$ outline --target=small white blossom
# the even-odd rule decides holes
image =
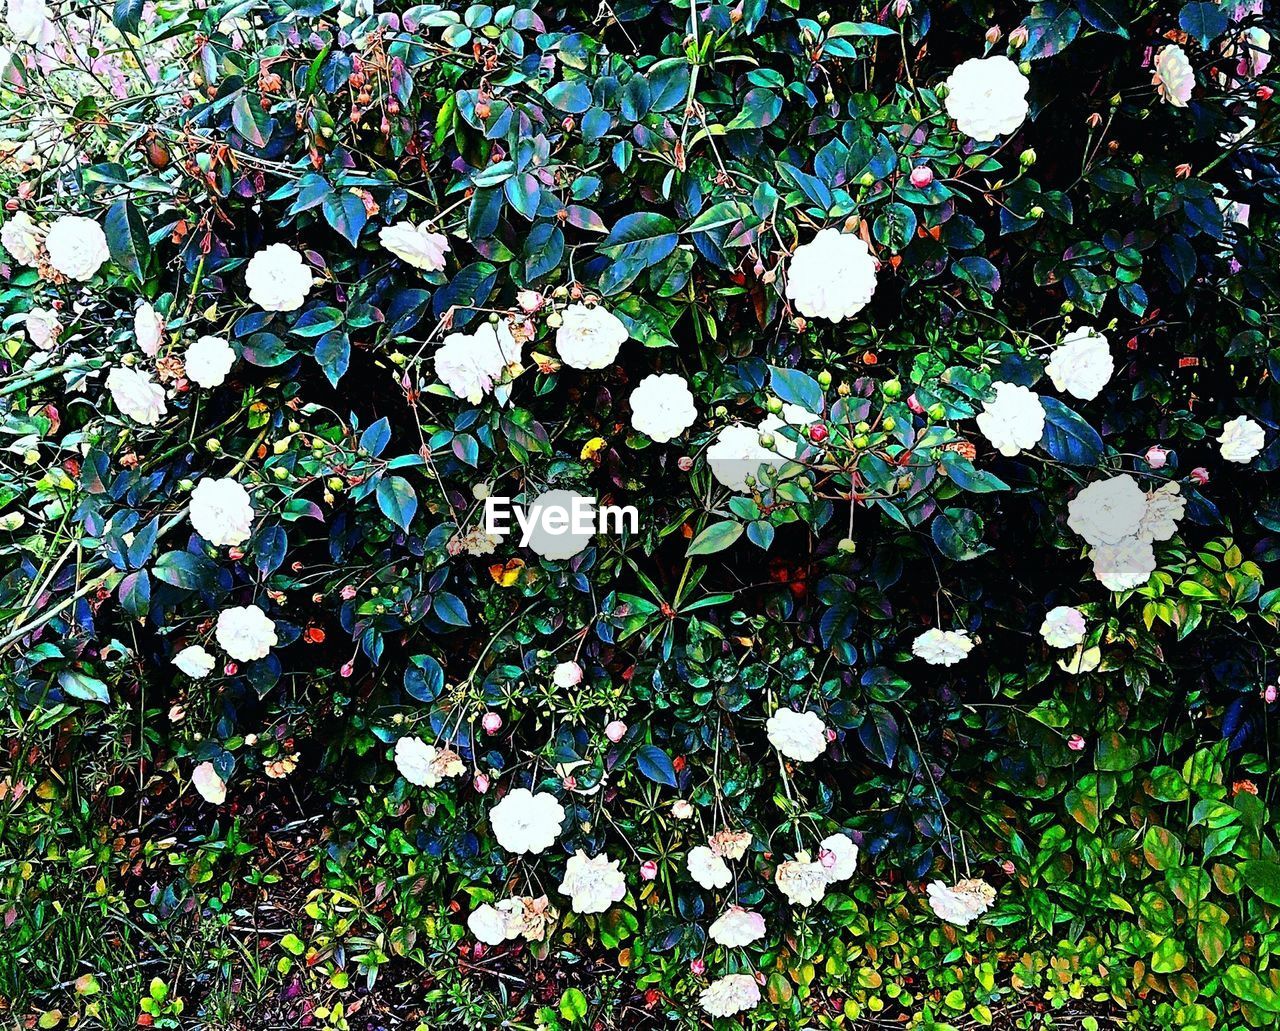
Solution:
[[[1110,380],[1114,371],[1114,364],[1107,337],[1089,327],[1081,327],[1065,337],[1052,353],[1046,371],[1057,389],[1083,400],[1091,400],[1097,396]]]
[[[589,306],[578,303],[569,305],[562,313],[562,325],[558,328],[555,340],[556,350],[564,364],[577,369],[603,369],[614,363],[621,346],[630,336],[624,323],[601,305]]]
[[[382,246],[414,268],[426,271],[441,271],[445,266],[445,254],[450,250],[448,240],[444,235],[434,232],[425,224],[416,226],[409,222],[402,222],[382,228],[379,232],[379,240]]]
[[[520,348],[515,342],[506,321],[501,321],[496,325],[484,322],[472,334],[458,333],[449,334],[434,354],[434,366],[436,374],[455,396],[466,399],[473,404],[478,404],[491,392],[507,366],[519,360]]]
[[[713,922],[709,929],[709,935],[714,942],[727,948],[743,947],[752,943],[763,937],[766,931],[765,918],[760,914],[735,905],[730,907]]]
[[[574,687],[583,680],[583,668],[575,661],[570,660],[557,664],[553,671],[552,678],[554,686],[561,688],[567,688]]]
[[[305,264],[301,254],[284,243],[276,243],[258,251],[249,261],[245,274],[245,281],[252,301],[266,311],[291,312],[302,306],[314,284],[313,271]]]
[[[826,726],[818,715],[812,711],[799,712],[785,707],[776,710],[766,723],[768,741],[783,755],[796,761],[806,762],[814,760],[825,751],[827,745]]]
[[[160,315],[150,303],[143,301],[137,305],[134,316],[134,331],[136,340],[141,351],[149,357],[154,358],[158,353],[162,344],[165,327]]]
[[[935,915],[944,921],[964,927],[989,910],[996,897],[996,891],[982,879],[966,879],[958,882],[954,887],[950,887],[940,880],[932,882],[927,886],[929,904]]]
[[[965,630],[953,631],[934,627],[927,630],[915,638],[912,645],[912,653],[931,665],[952,666],[964,659],[975,645]]]
[[[265,658],[278,640],[275,630],[275,624],[258,605],[232,607],[219,613],[215,629],[215,636],[218,643],[233,659],[244,662],[255,661]]]
[[[1072,648],[1078,645],[1084,640],[1086,633],[1086,622],[1084,616],[1078,609],[1068,606],[1057,606],[1047,612],[1039,631],[1042,637],[1051,648]]]
[[[29,340],[41,350],[51,350],[57,343],[62,327],[55,310],[36,307],[31,309],[25,316],[24,327]]]
[[[80,216],[62,216],[48,228],[45,243],[51,267],[72,280],[88,281],[111,256],[105,234],[101,226],[92,219]]]
[[[1249,418],[1242,415],[1226,423],[1221,434],[1218,438],[1222,458],[1227,461],[1240,464],[1250,464],[1262,450],[1265,444],[1265,433],[1261,425]]]
[[[17,40],[37,48],[45,47],[55,39],[56,35],[45,0],[8,0],[6,7],[6,23],[9,29]]]
[[[514,788],[490,810],[489,816],[492,830],[500,845],[508,851],[517,854],[539,854],[552,846],[560,834],[565,812],[556,797],[547,792],[532,792],[525,788]]]
[[[955,120],[960,131],[976,141],[987,142],[1016,131],[1026,118],[1029,108],[1026,97],[1030,83],[1013,61],[1002,55],[985,58],[973,58],[965,61],[955,69],[946,81],[948,93],[944,102],[948,115]]]
[[[1182,47],[1171,44],[1162,48],[1155,56],[1153,75],[1153,83],[1157,88],[1159,95],[1168,103],[1176,107],[1186,107],[1195,85],[1194,72],[1189,59]]]
[[[1169,540],[1177,531],[1177,520],[1181,519],[1185,513],[1186,501],[1180,494],[1180,485],[1176,482],[1172,481],[1147,494],[1147,504],[1137,537],[1144,540],[1159,541]]]
[[[773,437],[772,451],[789,460],[795,460],[804,442],[803,433],[799,434],[800,440],[794,440],[779,431],[788,427],[802,429],[819,420],[821,416],[806,409],[799,405],[787,403],[783,407],[781,415],[769,414],[759,423],[758,430],[762,439],[766,433]]]
[[[732,873],[726,863],[708,847],[704,845],[699,845],[691,849],[687,858],[687,865],[690,876],[705,889],[714,889],[726,887],[732,881]]]
[[[585,914],[605,913],[614,902],[620,902],[626,895],[625,877],[620,870],[618,860],[611,860],[604,854],[589,858],[580,848],[568,861],[564,877],[558,888],[561,893],[571,898],[571,906],[574,912]]]
[[[107,376],[107,387],[117,408],[120,412],[141,425],[156,426],[167,411],[164,388],[157,383],[146,373],[133,368],[121,366],[112,369]]]
[[[205,801],[215,805],[222,804],[226,797],[226,783],[217,772],[212,762],[206,761],[198,765],[193,772],[192,781],[197,791]]]
[[[541,557],[552,560],[567,560],[582,552],[591,542],[594,536],[594,521],[590,532],[578,532],[574,526],[574,499],[581,501],[590,500],[587,496],[571,490],[556,489],[547,491],[535,498],[528,508],[528,517],[534,521],[527,546]],[[557,523],[562,529],[556,530],[546,526],[545,517],[559,512],[564,513],[564,518]]]
[[[677,436],[694,423],[697,418],[697,411],[693,397],[684,378],[674,374],[657,374],[644,377],[631,395],[632,427],[660,444],[666,442]]]
[[[0,229],[0,243],[15,261],[26,266],[33,267],[37,265],[44,238],[44,230],[35,224],[25,211],[18,211],[11,216]]]
[[[173,659],[173,663],[179,670],[192,679],[201,679],[207,676],[215,667],[215,658],[205,649],[198,645],[191,645],[178,652]]]
[[[713,1018],[723,1018],[754,1009],[760,1001],[760,989],[753,976],[746,974],[731,974],[720,978],[710,984],[700,993],[699,1002],[704,1011]]]
[[[479,941],[487,945],[496,946],[518,935],[521,922],[518,914],[509,909],[503,911],[492,905],[482,904],[472,911],[468,917],[467,926]]]
[[[212,388],[221,384],[237,358],[234,351],[225,339],[212,336],[201,336],[187,350],[184,357],[185,374],[189,380],[204,388]]]
[[[760,445],[760,432],[756,428],[740,424],[732,424],[722,428],[715,442],[706,450],[706,459],[714,477],[723,485],[736,492],[746,492],[749,488],[747,476],[756,476],[763,464],[780,464],[778,455]]]
[[[855,873],[859,851],[858,847],[846,834],[836,833],[825,838],[820,842],[818,860],[827,872],[830,881],[835,882],[849,879]]]
[[[1011,457],[1036,446],[1043,435],[1045,420],[1044,410],[1037,394],[1025,387],[1003,382],[993,383],[995,399],[985,402],[983,411],[976,417],[978,428],[996,449],[1004,456]]]
[[[1133,477],[1123,474],[1106,480],[1094,482],[1082,490],[1068,505],[1068,526],[1092,545],[1114,545],[1139,533],[1147,507],[1147,497]]]
[[[876,287],[876,262],[864,240],[858,235],[829,228],[820,231],[812,241],[797,248],[788,268],[786,295],[803,315],[838,322],[854,316],[869,303]]]
[[[417,736],[404,736],[397,741],[395,752],[395,763],[400,774],[411,784],[434,788],[445,779],[457,777],[465,771],[465,765],[457,752],[448,748],[441,749],[427,743]]]
[[[233,478],[206,478],[201,479],[192,491],[190,505],[190,518],[194,529],[202,538],[216,547],[236,546],[248,540],[252,532],[252,522],[255,514],[248,491]]]
[[[1094,546],[1089,552],[1096,578],[1111,591],[1124,591],[1145,585],[1156,568],[1157,564],[1152,544],[1135,536],[1126,538],[1116,544],[1105,544]]]
[[[775,872],[775,882],[778,888],[787,898],[792,905],[807,906],[821,901],[832,881],[827,870],[820,861],[811,860],[807,853],[800,852],[794,860],[789,860],[779,864]]]

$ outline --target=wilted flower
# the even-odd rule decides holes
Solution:
[[[406,736],[398,739],[395,750],[395,760],[398,771],[413,785],[434,788],[444,779],[457,777],[464,772],[465,766],[459,754],[450,748],[441,749],[425,743],[420,737]]]
[[[725,829],[712,834],[708,843],[713,852],[725,859],[736,861],[742,859],[754,838],[749,831],[736,831]]]
[[[807,853],[801,851],[794,860],[785,861],[777,866],[774,877],[776,885],[793,905],[802,906],[812,905],[822,899],[832,881],[827,869],[821,862],[812,860]]]

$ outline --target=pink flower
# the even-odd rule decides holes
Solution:
[[[352,585],[346,585],[341,590],[341,596],[343,600],[350,600],[356,597],[357,589]]]
[[[1208,470],[1203,467],[1197,467],[1191,470],[1190,477],[1198,485],[1202,486],[1208,483],[1210,478]]]
[[[702,976],[706,971],[706,965],[704,960],[700,958],[696,958],[690,962],[690,971],[695,976]]]
[[[501,715],[496,712],[486,712],[482,718],[482,726],[485,732],[490,735],[497,734],[503,725],[503,721]]]
[[[908,396],[907,401],[908,406],[913,413],[919,415],[924,414],[925,409],[914,393]]]
[[[1263,695],[1264,701],[1268,704],[1274,703],[1280,694],[1280,689],[1275,685],[1268,685],[1264,688]]]
[[[931,185],[934,179],[934,174],[931,168],[925,164],[912,169],[910,175],[910,181],[913,186],[922,189]]]
[[[1003,872],[1007,875],[1013,876],[1016,868],[1013,862],[1009,860],[1005,860],[1001,865]]]
[[[627,725],[623,722],[619,720],[613,720],[606,725],[605,730],[605,734],[609,741],[616,744],[623,738],[627,731]]]
[[[1008,39],[1009,45],[1015,49],[1019,49],[1026,45],[1029,38],[1029,30],[1024,26],[1019,26],[1010,32]]]
[[[483,794],[488,792],[490,785],[490,779],[488,775],[482,772],[477,772],[474,777],[473,785],[478,793]]]
[[[680,471],[687,472],[691,470],[693,466],[693,459],[688,456],[681,456],[678,460],[677,464]]]
[[[1168,451],[1157,445],[1152,445],[1145,454],[1145,460],[1152,469],[1160,469],[1164,467],[1167,461]]]
[[[650,860],[643,863],[640,868],[640,873],[643,881],[653,881],[656,877],[658,869],[657,862]]]
[[[1074,734],[1068,740],[1067,745],[1070,750],[1078,752],[1083,750],[1086,746],[1086,741],[1080,734]]]
[[[352,662],[346,662],[340,669],[340,675],[345,678],[348,678],[352,676],[354,671],[354,666]]]

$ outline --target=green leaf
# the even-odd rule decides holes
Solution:
[[[144,278],[144,273],[150,254],[150,245],[145,224],[131,200],[121,199],[114,202],[107,211],[104,230],[112,259],[141,282]]]
[[[725,520],[710,525],[692,541],[686,553],[686,557],[711,554],[727,549],[740,537],[744,530],[743,524],[730,520]]]
[[[771,90],[760,88],[753,88],[744,96],[743,108],[725,127],[730,130],[743,129],[757,129],[765,127],[773,123],[782,112],[782,98]]]
[[[638,749],[636,755],[637,765],[642,775],[656,783],[675,788],[677,783],[673,762],[664,750],[655,745],[647,744]]]
[[[559,1008],[561,1017],[570,1022],[576,1022],[584,1018],[588,1011],[588,1004],[584,993],[576,987],[570,987],[564,991],[560,999]]]
[[[270,117],[248,93],[242,91],[232,104],[231,115],[232,124],[237,133],[250,145],[259,149],[265,147],[272,134],[272,123]]]
[[[403,530],[408,530],[418,507],[418,499],[414,489],[404,477],[391,475],[382,477],[376,488],[376,499],[383,514]]]
[[[1259,860],[1245,860],[1239,864],[1239,870],[1247,886],[1259,897],[1271,905],[1280,905],[1280,861],[1257,859]]]
[[[99,702],[105,704],[111,700],[107,686],[103,681],[75,670],[64,670],[59,673],[57,678],[59,685],[66,694],[79,700]]]
[[[328,224],[353,246],[356,245],[361,231],[367,222],[368,216],[363,200],[353,191],[347,190],[326,195],[321,205],[324,216]]]
[[[940,511],[932,522],[930,529],[933,539],[943,555],[955,561],[969,561],[993,549],[982,541],[984,523],[980,515],[969,509],[953,508]]]
[[[1056,460],[1073,465],[1092,466],[1097,464],[1103,453],[1103,442],[1098,433],[1081,417],[1056,398],[1042,395],[1040,399],[1045,413],[1045,429],[1039,445]]]
[[[145,0],[116,0],[112,10],[111,21],[122,34],[137,35]]]

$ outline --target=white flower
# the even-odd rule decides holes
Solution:
[[[147,373],[131,368],[122,366],[113,368],[108,375],[106,383],[116,407],[125,415],[142,425],[155,426],[167,411],[164,388],[154,381]]]
[[[757,1006],[760,1000],[760,989],[753,976],[746,974],[731,974],[720,978],[710,984],[700,993],[699,1002],[704,1011],[714,1018],[729,1017],[741,1012],[749,1011]]]
[[[855,871],[859,852],[858,846],[845,834],[836,833],[822,840],[819,846],[819,862],[827,872],[829,880],[833,882],[850,879]]]
[[[1135,536],[1126,538],[1116,544],[1104,544],[1093,547],[1090,554],[1096,578],[1111,591],[1123,591],[1139,587],[1147,583],[1157,564],[1152,544]]]
[[[209,336],[201,336],[187,350],[184,357],[185,374],[189,380],[204,388],[212,388],[221,384],[235,361],[235,352],[224,338]]]
[[[580,848],[568,861],[564,877],[558,888],[561,893],[571,897],[573,912],[590,914],[606,912],[611,904],[622,900],[626,894],[625,878],[620,869],[618,860],[610,860],[606,854],[589,858]]]
[[[1068,526],[1092,545],[1114,545],[1139,533],[1147,506],[1147,498],[1134,478],[1125,473],[1110,479],[1093,483],[1081,491],[1068,505]]]
[[[1057,606],[1047,612],[1039,631],[1042,637],[1049,646],[1056,648],[1074,648],[1083,641],[1086,633],[1086,622],[1084,616],[1078,609],[1068,606]]]
[[[57,271],[71,279],[82,281],[88,281],[111,256],[103,228],[93,219],[80,216],[62,216],[48,228],[45,243],[51,266]]]
[[[258,251],[249,261],[245,274],[245,281],[252,301],[264,310],[285,312],[294,311],[303,305],[314,283],[313,273],[303,261],[302,255],[284,243],[276,243]]]
[[[1081,327],[1065,337],[1053,352],[1046,370],[1056,388],[1082,400],[1091,400],[1097,396],[1110,380],[1114,370],[1114,363],[1107,338],[1089,327]]]
[[[25,211],[18,211],[0,227],[0,243],[13,258],[22,265],[31,266],[37,265],[40,251],[44,238],[44,231],[32,221]]]
[[[826,868],[821,862],[811,860],[807,853],[800,852],[795,860],[789,860],[779,864],[775,872],[775,882],[778,888],[793,905],[804,906],[814,904],[823,898],[831,881]]]
[[[710,938],[718,944],[728,948],[741,947],[748,945],[762,937],[767,932],[764,917],[760,914],[735,905],[729,908],[711,924],[709,931]]]
[[[576,661],[567,661],[557,664],[553,671],[552,678],[554,686],[561,688],[569,688],[575,686],[583,680],[583,669]]]
[[[590,498],[575,491],[558,489],[547,491],[535,498],[528,509],[528,516],[533,522],[527,546],[541,557],[553,560],[564,560],[574,557],[588,546],[594,536],[594,518],[588,531],[583,528],[584,524],[575,527],[575,498],[579,503],[576,510],[582,512],[581,502],[591,502]]]
[[[1186,107],[1195,84],[1194,73],[1186,52],[1179,45],[1167,45],[1155,55],[1153,78],[1153,82],[1162,98],[1171,105],[1178,107]]]
[[[1022,386],[1001,382],[993,383],[995,398],[984,403],[984,409],[976,418],[978,428],[996,449],[1004,456],[1011,457],[1036,446],[1044,432],[1045,412],[1037,394]]]
[[[483,904],[471,912],[467,921],[467,926],[479,941],[491,946],[495,946],[519,935],[522,922],[518,913],[511,909],[500,910],[493,905]]]
[[[34,345],[43,350],[50,350],[55,346],[62,327],[54,310],[36,307],[31,309],[25,316],[24,325],[27,336]]]
[[[766,727],[768,740],[781,754],[791,759],[804,762],[812,761],[824,752],[827,745],[826,726],[817,714],[810,711],[800,712],[784,707],[776,710],[767,722]]]
[[[621,345],[628,339],[629,332],[620,319],[601,306],[591,307],[579,303],[569,305],[562,313],[562,323],[556,333],[555,347],[563,363],[576,369],[602,369],[614,363]]]
[[[732,874],[726,863],[708,847],[704,845],[699,845],[691,849],[687,858],[687,868],[692,878],[705,889],[723,888],[731,882]]]
[[[964,927],[989,910],[996,896],[995,890],[982,879],[968,879],[959,881],[954,887],[949,887],[939,879],[927,885],[930,906],[936,916],[947,922]]]
[[[1172,480],[1158,489],[1148,493],[1146,509],[1137,535],[1141,540],[1156,541],[1163,541],[1171,539],[1177,531],[1177,522],[1184,514],[1187,502],[1180,494],[1180,485]]]
[[[459,754],[450,748],[439,749],[414,736],[405,736],[398,739],[395,750],[395,763],[400,774],[411,784],[433,788],[447,778],[457,777],[464,772],[465,766]]]
[[[955,120],[960,131],[977,141],[988,142],[1016,131],[1026,117],[1029,107],[1026,98],[1029,82],[1013,61],[1003,56],[993,56],[984,59],[974,58],[965,61],[955,69],[946,81],[948,92],[945,101],[947,114]]]
[[[845,234],[834,228],[820,230],[812,241],[797,248],[791,259],[787,275],[786,295],[803,315],[815,318],[820,317],[836,322],[852,317],[869,303],[876,287],[876,261],[864,240],[856,234]]]
[[[18,41],[34,46],[46,44],[54,39],[54,31],[45,0],[8,0],[6,12],[6,24]]]
[[[139,347],[148,357],[155,357],[158,353],[163,340],[165,326],[163,321],[154,307],[146,301],[141,301],[135,311],[134,318],[134,334]]]
[[[450,250],[447,238],[441,234],[432,232],[426,224],[415,226],[409,221],[383,227],[379,232],[379,240],[382,246],[414,268],[427,271],[439,271],[445,267],[445,254]]]
[[[192,492],[190,502],[190,518],[195,531],[205,540],[216,547],[237,546],[250,538],[252,531],[252,523],[255,513],[248,493],[243,486],[231,478],[206,478],[199,480]]]
[[[1222,433],[1218,438],[1222,458],[1233,463],[1248,464],[1261,452],[1265,443],[1265,432],[1258,423],[1242,415],[1225,424]]]
[[[218,617],[215,630],[215,637],[221,647],[235,660],[245,662],[259,660],[266,657],[277,642],[275,624],[259,606],[253,604],[246,606],[232,607],[222,611]]]
[[[501,321],[496,325],[485,322],[472,334],[456,333],[447,335],[433,357],[436,374],[455,396],[466,399],[476,405],[490,392],[508,365],[519,360],[520,348],[515,342],[506,321]]]
[[[715,479],[733,491],[744,492],[748,491],[747,476],[756,476],[762,464],[779,464],[778,455],[760,445],[760,432],[756,428],[740,424],[732,424],[722,428],[715,442],[706,450],[706,459]]]
[[[694,423],[697,417],[697,411],[693,397],[684,378],[674,374],[657,374],[644,377],[630,396],[633,429],[660,443],[666,442],[677,436]]]
[[[216,805],[224,802],[226,795],[226,783],[217,772],[212,762],[204,761],[193,770],[192,781],[198,792],[205,801]]]
[[[212,671],[215,665],[215,658],[200,645],[192,645],[183,649],[174,656],[173,663],[182,672],[192,679],[202,679]]]
[[[489,815],[492,830],[500,845],[508,851],[518,854],[538,854],[551,847],[559,836],[565,815],[564,809],[553,795],[547,792],[534,793],[525,788],[515,788],[492,808]]]
[[[951,631],[934,627],[927,630],[915,638],[912,645],[912,653],[931,665],[952,666],[964,659],[973,648],[974,642],[970,640],[965,630]]]

